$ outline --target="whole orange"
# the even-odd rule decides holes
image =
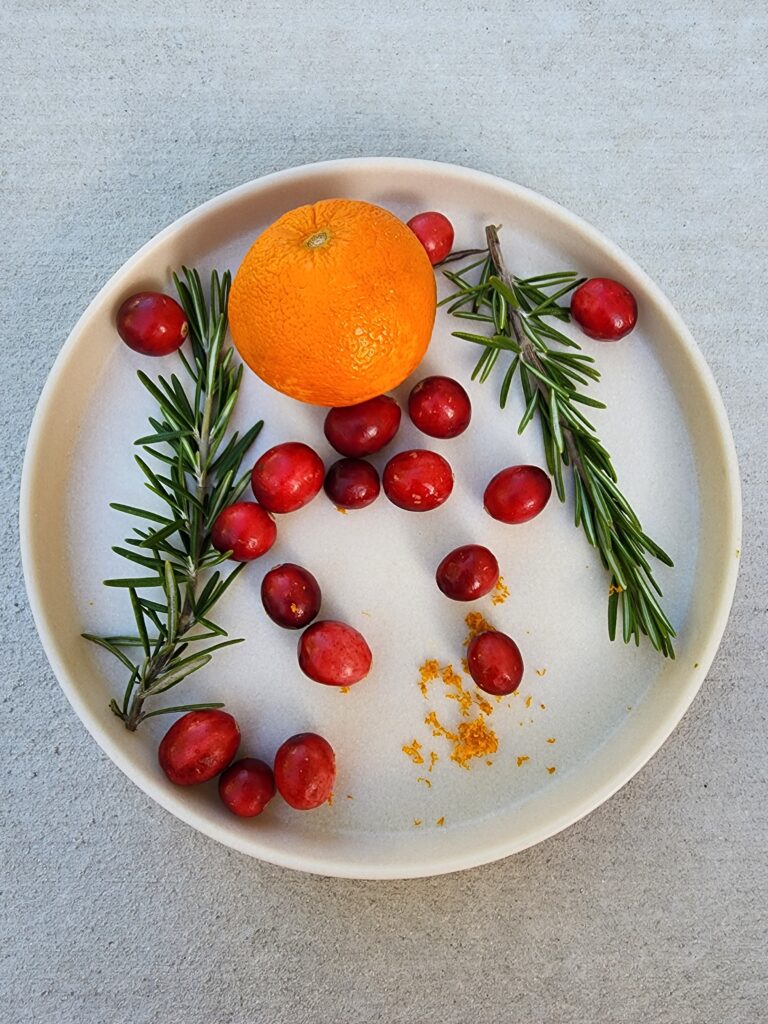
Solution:
[[[274,388],[301,401],[322,406],[346,406],[366,400],[398,386],[420,362],[429,343],[436,310],[436,287],[433,269],[423,247],[407,226],[389,211],[366,202],[335,198],[300,207],[283,215],[255,240],[234,278],[229,303],[229,318],[234,343],[243,359],[260,378]]]

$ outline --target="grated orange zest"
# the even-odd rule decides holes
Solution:
[[[481,633],[489,631],[495,631],[495,627],[490,624],[480,612],[469,612],[465,618],[465,622],[469,631],[463,645],[468,646],[471,640],[476,636]]]
[[[488,727],[483,716],[479,715],[475,720],[460,723],[458,729],[458,737],[451,755],[451,759],[463,767],[468,767],[468,761],[474,758],[485,758],[489,755],[496,753],[498,746],[498,740],[494,731]]]
[[[422,746],[415,738],[411,744],[402,746],[402,752],[412,760],[414,764],[420,765],[424,763],[424,759],[420,752]]]
[[[440,671],[439,662],[435,659],[428,659],[419,668],[420,677],[419,682],[419,687],[423,697],[427,699],[428,693],[428,684],[439,677]]]

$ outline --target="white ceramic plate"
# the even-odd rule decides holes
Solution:
[[[547,838],[585,815],[622,786],[656,751],[677,724],[704,679],[724,630],[735,584],[740,540],[740,489],[732,438],[719,394],[700,352],[668,300],[635,264],[593,228],[555,204],[521,187],[472,170],[421,161],[368,158],[325,163],[274,174],[226,193],[178,220],[133,256],[94,299],[68,338],[47,381],[32,426],[24,469],[21,510],[23,558],[30,601],[46,653],[73,708],[112,760],[152,798],[199,830],[245,853],[292,868],[349,877],[402,877],[437,874],[492,861]],[[471,429],[458,440],[432,443],[406,422],[391,450],[432,446],[451,460],[458,482],[450,502],[432,514],[405,514],[382,498],[366,511],[342,516],[322,495],[300,513],[280,518],[278,543],[266,557],[250,566],[218,609],[217,619],[248,642],[217,654],[209,667],[182,684],[172,702],[222,698],[241,724],[244,752],[270,758],[286,736],[309,729],[324,734],[336,748],[339,770],[334,803],[311,813],[294,812],[277,798],[258,820],[236,820],[219,804],[213,783],[189,790],[172,787],[156,765],[157,742],[171,720],[155,717],[130,735],[106,707],[125,680],[113,658],[79,638],[82,631],[121,633],[133,628],[125,593],[102,587],[104,577],[126,574],[125,563],[110,551],[133,524],[107,503],[148,501],[132,457],[132,440],[144,434],[152,403],[135,379],[135,369],[165,370],[173,360],[143,360],[118,342],[112,317],[123,297],[142,288],[170,289],[170,271],[182,265],[236,269],[252,239],[283,212],[300,204],[337,196],[370,200],[406,218],[422,209],[443,209],[456,225],[457,247],[481,244],[485,223],[500,223],[508,262],[519,275],[567,268],[622,279],[638,296],[641,323],[627,340],[612,346],[581,339],[604,375],[598,391],[609,407],[594,416],[627,492],[649,531],[675,558],[675,570],[658,569],[667,608],[679,634],[676,662],[665,661],[646,644],[639,649],[607,641],[606,576],[566,508],[553,499],[540,517],[521,527],[504,527],[482,512],[481,491],[492,473],[509,464],[543,461],[537,426],[518,438],[519,401],[502,413],[497,404],[499,379],[469,386],[476,347],[449,337],[458,325],[441,312],[428,354],[415,379],[435,371],[454,375],[468,385],[475,409]],[[436,682],[426,702],[417,687],[418,667],[428,657],[460,666],[468,607],[447,601],[434,587],[434,567],[445,552],[466,542],[482,542],[496,552],[512,595],[503,605],[476,604],[494,624],[518,638],[528,669],[519,694],[498,704],[491,719],[501,744],[491,766],[475,761],[468,772],[450,761],[445,741],[434,739],[422,719],[431,707],[448,726],[457,722],[459,710]],[[314,571],[324,590],[323,616],[343,618],[364,632],[376,655],[373,673],[347,694],[311,683],[297,669],[294,634],[271,625],[260,608],[259,587],[265,570],[282,560],[297,561]],[[328,462],[334,457],[322,434],[323,411],[294,403],[247,375],[239,406],[238,423],[267,422],[254,452],[282,440],[299,439],[315,445]],[[441,756],[429,778],[400,751],[414,738]]]

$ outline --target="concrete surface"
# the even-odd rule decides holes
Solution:
[[[2,909],[0,944],[0,1018],[3,1022],[240,1024],[244,1022],[430,1022],[730,1024],[766,1020],[766,552],[765,331],[767,78],[768,14],[754,3],[436,2],[178,3],[9,0],[0,11],[3,103],[0,112],[2,283],[2,507],[8,535],[1,551]],[[729,630],[707,683],[681,726],[647,768],[613,800],[566,833],[510,860],[457,876],[391,884],[328,881],[264,866],[217,846],[153,805],[101,754],[66,704],[38,645],[21,582],[15,523],[19,470],[32,409],[57,350],[81,310],[111,273],[161,226],[214,194],[270,170],[332,156],[398,153],[464,163],[528,184],[590,219],[634,255],[671,296],[703,348],[723,391],[740,452],[746,515],[742,574]]]

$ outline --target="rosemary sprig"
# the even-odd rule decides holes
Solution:
[[[214,606],[244,568],[244,562],[225,575],[215,567],[229,557],[212,548],[211,528],[220,510],[238,499],[248,484],[249,473],[239,474],[241,461],[262,428],[262,421],[240,436],[236,431],[227,439],[228,427],[238,394],[244,368],[233,361],[233,350],[224,348],[231,274],[212,273],[207,302],[198,271],[183,268],[183,281],[174,275],[175,285],[190,326],[191,359],[177,352],[191,381],[190,396],[175,373],[152,380],[140,370],[137,377],[157,403],[159,412],[148,420],[152,431],[135,442],[144,453],[134,457],[145,479],[145,486],[168,507],[164,513],[114,502],[111,507],[140,521],[123,544],[112,549],[141,570],[141,575],[105,580],[105,586],[127,589],[136,625],[136,635],[104,636],[83,633],[83,637],[109,651],[124,665],[129,675],[121,701],[111,700],[110,709],[133,731],[144,720],[158,714],[223,706],[219,703],[191,704],[145,710],[146,701],[167,691],[210,662],[214,651],[243,641],[232,638],[209,617]],[[215,641],[201,648],[201,641]]]
[[[581,408],[606,406],[579,389],[601,379],[592,357],[582,353],[578,344],[556,328],[552,321],[569,322],[569,310],[557,301],[583,282],[572,270],[522,279],[513,276],[506,267],[496,226],[486,227],[488,248],[482,257],[457,272],[443,271],[458,290],[442,301],[456,317],[485,324],[490,335],[456,331],[454,335],[484,348],[471,377],[485,382],[503,352],[511,354],[500,388],[500,407],[505,407],[513,380],[517,374],[525,401],[525,410],[517,431],[521,434],[534,418],[539,418],[547,465],[561,502],[566,496],[563,466],[571,471],[576,525],[582,527],[590,544],[597,549],[609,575],[608,622],[610,639],[615,639],[619,617],[625,643],[644,634],[662,655],[674,658],[673,639],[676,633],[660,604],[661,590],[655,579],[648,555],[671,567],[672,559],[643,531],[639,518],[619,488],[612,460]],[[479,268],[474,283],[466,275]],[[552,348],[553,341],[569,351]]]

